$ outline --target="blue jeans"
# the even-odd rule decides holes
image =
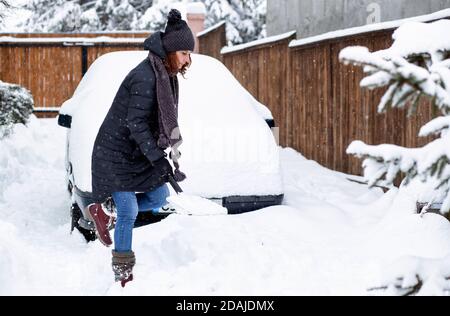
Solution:
[[[128,252],[132,250],[132,232],[138,212],[148,212],[150,211],[157,212],[159,208],[167,204],[166,199],[170,194],[169,190],[166,184],[152,191],[146,193],[124,192],[119,192],[111,193],[116,206],[117,214],[117,218],[115,226],[114,238],[115,250],[117,252]]]

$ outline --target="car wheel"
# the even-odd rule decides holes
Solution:
[[[84,228],[83,228],[79,225],[79,221],[82,216],[82,213],[80,209],[76,203],[72,205],[71,210],[72,230],[72,232],[75,228],[83,235],[87,242],[95,241],[96,240],[96,236],[94,231],[88,230]]]

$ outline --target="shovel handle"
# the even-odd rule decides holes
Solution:
[[[169,175],[169,182],[172,187],[176,192],[178,194],[183,192],[183,191],[179,185],[174,178],[173,175]]]

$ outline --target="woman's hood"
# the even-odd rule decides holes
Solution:
[[[144,42],[144,50],[148,50],[152,52],[158,56],[162,59],[166,59],[166,53],[163,46],[162,40],[163,32],[156,32],[147,38]]]

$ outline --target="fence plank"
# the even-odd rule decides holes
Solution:
[[[224,54],[222,58],[223,62],[231,71],[238,81],[258,100],[267,106],[271,111],[275,120],[280,127],[280,144],[286,146],[289,133],[288,125],[291,121],[287,118],[292,115],[287,103],[289,102],[288,94],[289,88],[287,84],[288,69],[290,61],[288,43],[295,38],[295,34],[274,42],[266,43],[243,50]]]
[[[129,45],[125,45],[105,46],[106,45],[98,46],[94,46],[88,47],[87,56],[87,65],[88,67],[99,57],[107,53],[118,51],[143,50],[143,46],[142,45],[138,45],[132,46],[128,44]]]
[[[209,32],[207,31],[202,35],[198,36],[199,46],[199,53],[201,54],[208,55],[222,61],[222,56],[220,52],[223,47],[226,46],[226,26],[224,22],[220,26],[214,29]]]

